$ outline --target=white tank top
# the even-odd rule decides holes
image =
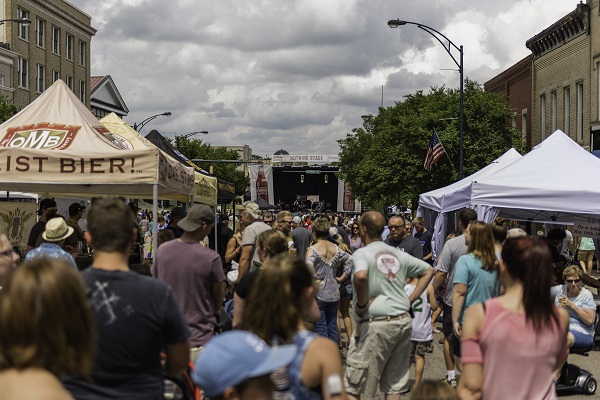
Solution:
[[[431,341],[433,338],[431,319],[431,309],[427,297],[427,290],[424,290],[420,297],[412,303],[412,309],[415,317],[412,320],[412,327],[413,327],[411,339],[412,341],[423,342]],[[405,287],[405,291],[408,297],[413,293],[417,286],[408,284]]]

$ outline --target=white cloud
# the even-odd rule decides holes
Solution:
[[[387,28],[387,20],[397,18],[420,22],[433,27],[464,48],[465,76],[483,83],[527,55],[525,41],[576,8],[578,0],[479,0],[457,0],[424,3],[405,0],[261,0],[251,1],[229,0],[218,1],[198,0],[69,0],[92,17],[92,25],[99,30],[91,45],[92,75],[111,74],[130,110],[129,123],[138,122],[151,115],[171,111],[172,117],[159,117],[146,126],[143,133],[154,127],[167,136],[208,129],[210,134],[201,138],[215,145],[249,145],[255,153],[264,156],[282,148],[291,152],[338,153],[337,141],[362,123],[361,114],[376,113],[380,104],[383,84],[383,104],[388,107],[407,94],[434,86],[458,87],[458,74],[454,63],[439,43],[428,34],[414,26],[404,26],[394,30]]]

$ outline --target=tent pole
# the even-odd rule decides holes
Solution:
[[[153,234],[151,235],[152,245],[152,252],[151,256],[153,261],[154,262],[157,249],[158,245],[158,225],[157,221],[158,209],[158,185],[153,183]]]

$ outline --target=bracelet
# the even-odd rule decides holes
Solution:
[[[361,304],[356,304],[356,307],[359,308],[366,308],[367,304],[366,302],[365,304],[359,305]]]

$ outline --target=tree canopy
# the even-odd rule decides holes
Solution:
[[[355,129],[340,141],[340,175],[350,186],[357,197],[371,207],[391,205],[407,205],[408,201],[417,204],[419,194],[447,185],[457,180],[459,164],[459,90],[433,87],[426,95],[421,91],[405,96],[404,101],[397,102],[394,106],[379,109],[379,114],[363,116],[363,126]],[[512,147],[522,153],[524,145],[521,133],[510,125],[513,114],[504,95],[484,92],[480,84],[466,79],[464,91],[464,176],[470,175],[488,164]],[[423,164],[434,127],[446,152],[431,171],[425,171]]]
[[[6,97],[0,94],[0,123],[2,123],[9,119],[16,114],[18,110],[14,103],[13,103]]]
[[[176,148],[189,159],[214,160],[240,160],[240,163],[224,163],[198,162],[197,165],[209,172],[211,166],[213,166],[213,174],[219,178],[235,184],[236,191],[236,195],[240,196],[244,194],[249,184],[249,179],[245,176],[244,172],[237,169],[242,164],[239,154],[233,150],[229,150],[224,147],[214,147],[209,144],[205,143],[200,139],[192,139],[181,136],[176,136],[174,142]]]

